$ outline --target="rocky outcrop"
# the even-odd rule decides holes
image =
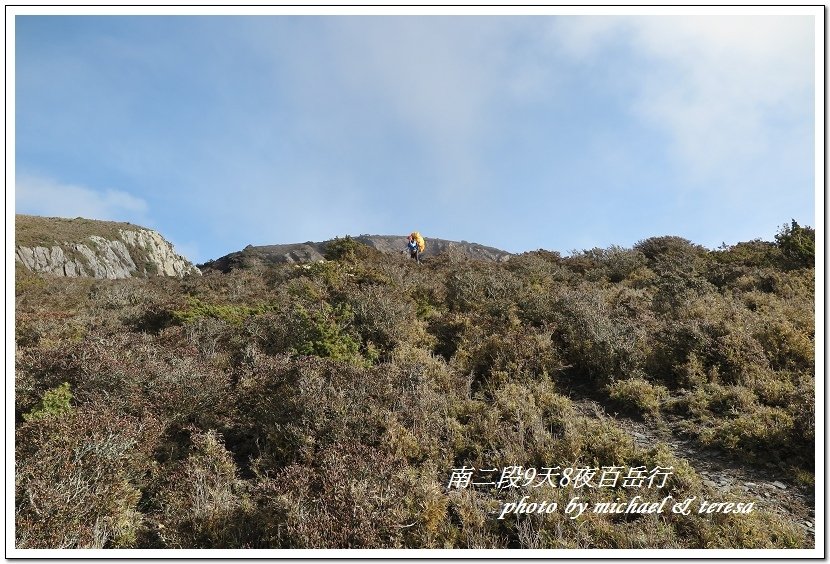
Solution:
[[[144,229],[118,229],[118,238],[110,239],[95,235],[89,235],[84,242],[57,242],[49,246],[16,246],[16,262],[34,272],[70,277],[90,277],[106,279],[119,279],[135,277],[162,276],[182,277],[189,274],[200,275],[200,271],[186,259],[175,252],[171,244],[155,231]]]
[[[331,241],[255,246],[249,245],[242,250],[209,262],[199,266],[204,270],[211,269],[226,272],[240,268],[249,268],[271,264],[284,264],[316,262],[325,258],[326,248]],[[503,262],[509,259],[512,255],[506,251],[474,243],[453,241],[434,238],[426,238],[426,249],[422,256],[426,259],[444,254],[450,254],[471,259],[492,262]],[[407,236],[361,235],[352,238],[356,241],[387,254],[401,255],[406,246]]]
[[[173,250],[173,246],[158,233],[150,230],[133,231],[121,230],[121,237],[128,245],[141,250],[140,255],[144,257],[151,265],[155,265],[157,275],[182,277],[188,274],[201,274],[200,270]]]

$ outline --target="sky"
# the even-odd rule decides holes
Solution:
[[[759,238],[770,241],[784,223],[816,224],[816,127],[816,43],[814,15],[749,15],[735,15],[644,15],[278,16],[148,16],[16,15],[14,22],[14,208],[17,213],[127,221],[158,230],[184,255],[198,264],[253,245],[321,241],[344,235],[421,233],[427,237],[476,242],[516,253],[545,248],[563,253],[613,245],[628,247],[651,236],[677,235],[711,248]]]

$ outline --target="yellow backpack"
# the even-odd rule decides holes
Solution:
[[[411,233],[410,238],[417,242],[419,252],[424,252],[425,248],[425,242],[423,238],[419,232],[416,231]]]

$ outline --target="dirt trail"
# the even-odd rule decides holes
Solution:
[[[747,501],[754,501],[757,508],[778,514],[802,528],[815,541],[815,505],[814,490],[795,484],[784,468],[771,464],[763,468],[740,464],[717,450],[703,448],[673,431],[671,420],[657,424],[631,419],[617,414],[613,415],[607,413],[601,404],[593,400],[571,398],[578,412],[591,416],[603,415],[614,418],[617,424],[629,433],[637,445],[644,448],[649,448],[660,442],[666,443],[676,457],[685,459],[703,479],[705,485],[717,491],[734,494]]]

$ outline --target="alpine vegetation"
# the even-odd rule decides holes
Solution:
[[[177,276],[107,278],[53,276],[18,266],[15,275],[15,544],[17,548],[588,548],[809,548],[814,546],[815,368],[814,231],[792,222],[772,242],[756,240],[709,250],[677,236],[652,237],[627,248],[590,249],[566,255],[542,250],[495,259],[475,258],[449,245],[439,252],[427,233],[418,234],[426,246],[409,258],[405,234],[392,254],[348,237],[308,247],[321,251],[313,261],[234,260]]]

